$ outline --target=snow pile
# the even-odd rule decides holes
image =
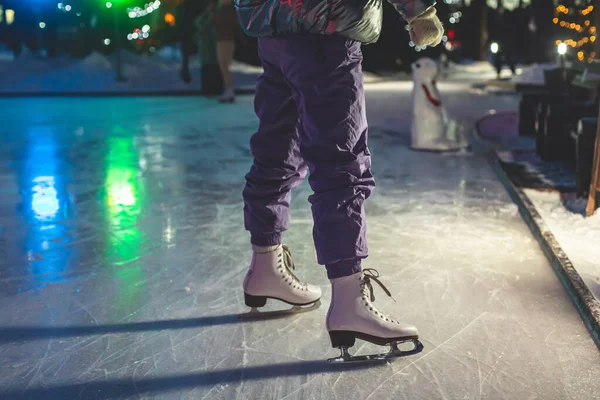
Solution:
[[[448,63],[447,67],[443,68],[441,72],[444,75],[452,77],[452,81],[476,81],[478,80],[483,81],[495,78],[496,76],[496,72],[493,66],[488,61],[476,61],[474,62],[467,62],[458,64],[453,62]]]
[[[544,71],[553,69],[559,66],[555,63],[549,63],[545,64],[535,64],[531,66],[523,68],[520,74],[512,77],[511,80],[514,83],[525,84],[544,85],[545,81],[544,76]]]
[[[201,90],[200,67],[195,59],[190,64],[190,71],[193,79],[192,83],[187,84],[182,81],[179,74],[181,66],[176,52],[171,49],[162,52],[160,56],[152,55],[138,55],[127,52],[122,52],[122,70],[127,82],[116,82],[116,55],[107,56],[99,53],[94,53],[83,59],[60,58],[54,59],[40,59],[26,51],[16,60],[0,59],[0,93],[30,93],[34,94],[53,93],[116,93],[139,92],[174,92],[197,91]],[[232,67],[237,88],[253,88],[258,75],[263,71],[259,68],[236,62]]]
[[[587,204],[587,200],[578,198],[572,193],[563,194],[556,192],[548,192],[526,189],[525,193],[533,203],[550,230],[558,241],[577,270],[598,299],[600,294],[595,288],[599,288],[600,278],[600,247],[598,243],[600,236],[600,209],[591,217],[585,217],[585,211]]]

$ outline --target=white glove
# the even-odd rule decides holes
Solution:
[[[435,7],[428,8],[428,10],[409,21],[410,35],[412,42],[417,46],[429,46],[434,47],[440,44],[444,33],[444,29],[441,22],[437,16]]]

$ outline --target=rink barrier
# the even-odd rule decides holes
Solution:
[[[600,349],[600,303],[593,295],[556,239],[531,201],[523,191],[512,182],[502,167],[495,151],[481,136],[479,128],[481,120],[479,120],[472,131],[474,150],[484,155],[490,165],[506,189],[510,197],[517,205],[522,217],[538,242],[564,288],[573,302],[598,348]]]

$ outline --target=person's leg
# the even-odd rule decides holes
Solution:
[[[290,83],[301,114],[302,126],[300,132],[301,154],[310,167],[310,183],[314,193],[310,198],[314,221],[314,240],[319,263],[325,265],[330,279],[351,275],[361,270],[361,259],[367,257],[366,225],[364,203],[373,190],[374,180],[371,171],[371,161],[367,143],[367,126],[361,64],[362,59],[361,44],[338,36],[303,35],[286,41],[286,47],[282,52],[282,69],[286,78]]]
[[[253,258],[243,285],[246,305],[255,308],[264,306],[268,298],[278,299],[294,305],[312,305],[318,308],[321,295],[320,288],[303,282],[291,271],[295,269],[289,249],[282,245],[282,233],[288,229],[290,224],[290,205],[291,189],[301,183],[307,172],[298,147],[298,111],[289,88],[278,67],[278,41],[273,39],[259,39],[259,53],[265,70],[257,82],[255,100],[255,111],[260,120],[258,132],[251,138],[251,147],[254,158],[254,163],[246,177],[247,183],[243,193],[245,205],[244,212],[246,229],[251,232],[251,242],[253,246]]]
[[[503,61],[502,63],[503,56],[502,52],[498,51],[493,57],[494,66],[496,70],[497,74],[497,78],[500,79],[501,75],[502,65]]]
[[[212,29],[198,42],[199,54],[201,64],[202,86],[202,92],[204,95],[211,96],[218,95],[223,92],[223,81],[218,64],[216,45],[216,33],[214,29]]]
[[[311,186],[314,192],[311,199],[314,221],[314,239],[319,263],[325,264],[331,284],[331,300],[325,323],[333,346],[341,348],[343,356],[332,361],[345,361],[349,359],[347,348],[353,346],[357,337],[379,345],[392,344],[392,350],[387,357],[407,355],[396,348],[394,343],[410,341],[414,343],[414,353],[423,348],[418,339],[418,331],[414,326],[401,323],[379,312],[373,304],[373,282],[381,284],[378,272],[372,269],[361,270],[361,260],[367,256],[366,229],[364,203],[374,188],[370,155],[367,145],[367,127],[361,65],[362,55],[359,43],[336,36],[303,36],[296,39],[289,39],[281,54],[284,75],[291,85],[300,111],[302,126],[300,133],[301,154],[309,165]]]
[[[260,39],[259,44],[259,52],[265,72],[257,79],[255,101],[255,110],[260,121],[258,131],[251,137],[251,147],[254,158],[254,162],[246,178],[247,183],[243,193],[245,205],[244,210],[246,229],[251,232],[252,245],[260,246],[269,246],[281,244],[281,234],[288,229],[290,224],[289,206],[291,189],[300,184],[308,171],[300,154],[298,142],[298,125],[299,117],[296,104],[277,64],[277,51],[274,45],[278,41],[270,39]]]
[[[511,71],[512,75],[514,75],[516,74],[516,70],[515,61],[512,51],[513,50],[510,50],[506,52],[506,62],[508,65]]]
[[[233,76],[230,67],[234,56],[235,46],[235,40],[219,40],[217,43],[217,54],[219,66],[224,83],[225,91],[219,101],[226,102],[234,100],[234,89]]]

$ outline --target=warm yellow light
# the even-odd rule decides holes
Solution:
[[[590,40],[593,44],[595,42],[596,38],[596,36],[590,36]]]
[[[559,19],[555,17],[553,20],[553,23],[556,24],[559,22]]]
[[[5,12],[6,19],[6,23],[7,25],[11,25],[14,21],[15,12],[11,9],[7,9]]]

